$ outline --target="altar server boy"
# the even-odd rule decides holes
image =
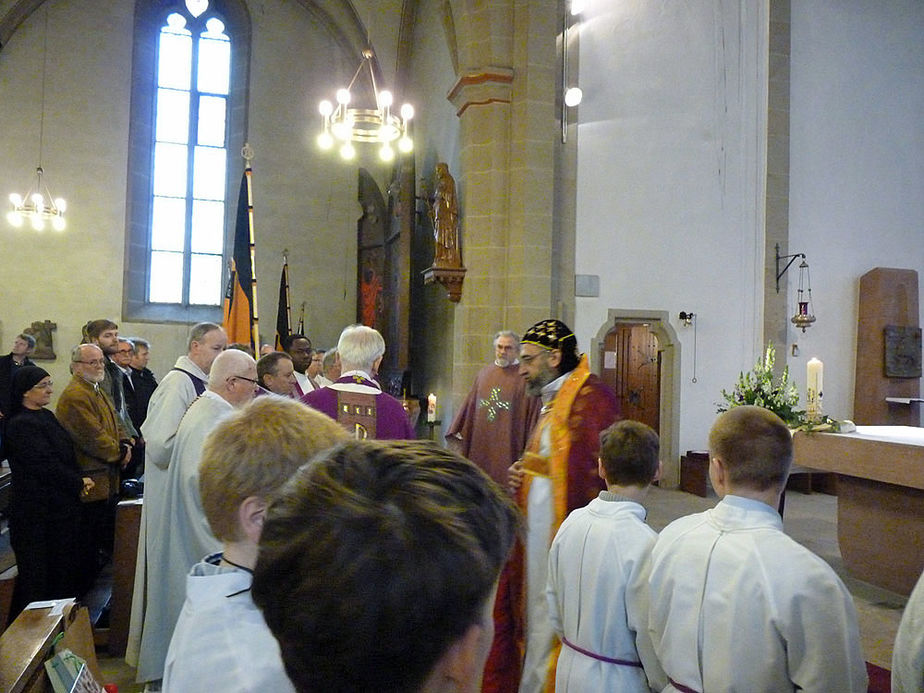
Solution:
[[[648,577],[649,633],[657,656],[667,676],[670,691],[765,691],[866,692],[867,678],[853,601],[845,586],[826,562],[784,534],[777,508],[793,457],[792,435],[786,426],[773,412],[756,406],[739,406],[719,415],[709,435],[711,483],[722,501],[712,510],[678,519],[663,529],[652,550]]]
[[[285,672],[278,645],[252,600],[250,587],[266,510],[272,496],[300,467],[319,452],[349,437],[335,421],[293,400],[262,396],[221,423],[210,435],[205,444],[200,469],[200,490],[203,508],[213,533],[223,542],[223,551],[206,557],[188,573],[186,599],[167,653],[163,689],[166,693],[208,689],[214,691],[271,691],[279,693],[295,691]]]
[[[631,603],[626,602],[626,587],[635,580],[658,535],[645,523],[646,511],[641,504],[652,482],[660,477],[659,436],[649,427],[636,421],[622,420],[601,432],[598,472],[608,487],[585,507],[573,511],[562,524],[550,548],[548,586],[547,591],[551,620],[562,642],[556,675],[556,692],[601,691],[647,692],[649,688],[636,648]]]

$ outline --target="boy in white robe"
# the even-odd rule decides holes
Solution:
[[[186,598],[166,656],[163,691],[194,691],[206,686],[212,691],[270,691],[282,693],[295,690],[285,672],[276,641],[251,598],[250,588],[265,512],[270,498],[302,464],[319,452],[349,437],[335,421],[294,401],[264,396],[223,421],[210,435],[204,447],[198,480],[203,508],[213,533],[223,542],[223,551],[205,557],[187,575]]]
[[[547,594],[551,621],[562,642],[556,673],[556,691],[615,691],[647,693],[649,688],[636,647],[631,603],[626,600],[626,588],[637,576],[658,535],[645,522],[646,510],[641,504],[652,482],[660,477],[659,438],[651,428],[637,421],[622,420],[600,433],[599,475],[606,481],[607,489],[585,507],[573,511],[562,524],[550,548]]]
[[[720,415],[710,433],[710,479],[722,501],[712,510],[678,519],[663,529],[655,544],[647,570],[649,634],[671,691],[787,691],[858,693],[868,690],[854,603],[844,584],[823,560],[784,534],[777,508],[793,457],[792,435],[784,423],[768,409],[740,405]]]
[[[924,572],[922,574],[913,590],[906,605],[895,640],[893,652],[891,676],[891,693],[924,693]]]

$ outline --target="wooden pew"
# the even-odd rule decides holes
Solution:
[[[88,668],[97,680],[101,680],[100,672],[93,647],[93,640],[87,610],[72,602],[56,610],[51,607],[24,610],[0,637],[0,691],[7,693],[43,693],[51,688],[43,665],[56,651],[65,648],[87,661]],[[55,644],[62,634],[59,644]]]
[[[110,625],[105,643],[110,657],[122,657],[126,650],[133,592],[142,505],[142,499],[133,499],[119,502],[117,510],[115,540],[113,556],[113,578],[110,608]],[[97,637],[97,644],[102,639]]]

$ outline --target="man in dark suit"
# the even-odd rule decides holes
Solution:
[[[152,371],[147,367],[150,356],[150,345],[147,340],[135,337],[131,339],[134,345],[134,351],[130,364],[130,377],[133,396],[128,403],[130,416],[135,426],[139,431],[146,417],[149,401],[158,384]]]
[[[4,459],[5,455],[2,450],[3,442],[7,420],[11,410],[11,392],[12,376],[19,368],[29,365],[36,365],[27,357],[33,352],[35,345],[35,339],[31,335],[19,334],[14,340],[12,351],[7,355],[0,357],[0,459]]]
[[[153,373],[147,366],[150,354],[150,343],[142,338],[132,338],[125,341],[133,346],[127,368],[122,368],[125,374],[123,383],[128,413],[134,426],[139,432],[139,437],[134,447],[132,461],[126,469],[127,478],[139,478],[144,472],[144,438],[140,435],[141,427],[147,415],[149,401],[157,386],[157,382]],[[120,350],[124,347],[120,341]]]

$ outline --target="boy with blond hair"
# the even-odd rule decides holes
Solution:
[[[765,408],[741,405],[719,415],[709,435],[711,482],[721,500],[714,509],[675,520],[662,531],[652,550],[647,577],[649,634],[669,691],[803,691],[852,693],[867,691],[867,674],[861,651],[855,606],[843,583],[828,564],[785,534],[777,508],[793,458],[792,434],[780,418]]]
[[[573,511],[562,524],[551,546],[549,557],[548,599],[551,620],[562,642],[556,673],[555,689],[560,693],[568,691],[648,691],[648,684],[636,648],[632,604],[626,600],[626,588],[637,576],[658,535],[645,523],[646,510],[641,504],[652,482],[660,477],[659,438],[651,428],[637,421],[622,420],[601,432],[598,472],[608,487],[586,506]]]
[[[187,578],[187,596],[167,653],[163,691],[199,690],[204,684],[214,691],[238,690],[293,691],[293,686],[285,674],[277,643],[251,598],[250,587],[265,515],[270,500],[298,468],[319,452],[348,437],[343,429],[329,418],[294,401],[280,398],[261,397],[223,421],[206,440],[199,470],[202,507],[214,535],[223,542],[223,551],[207,556],[192,568]]]

